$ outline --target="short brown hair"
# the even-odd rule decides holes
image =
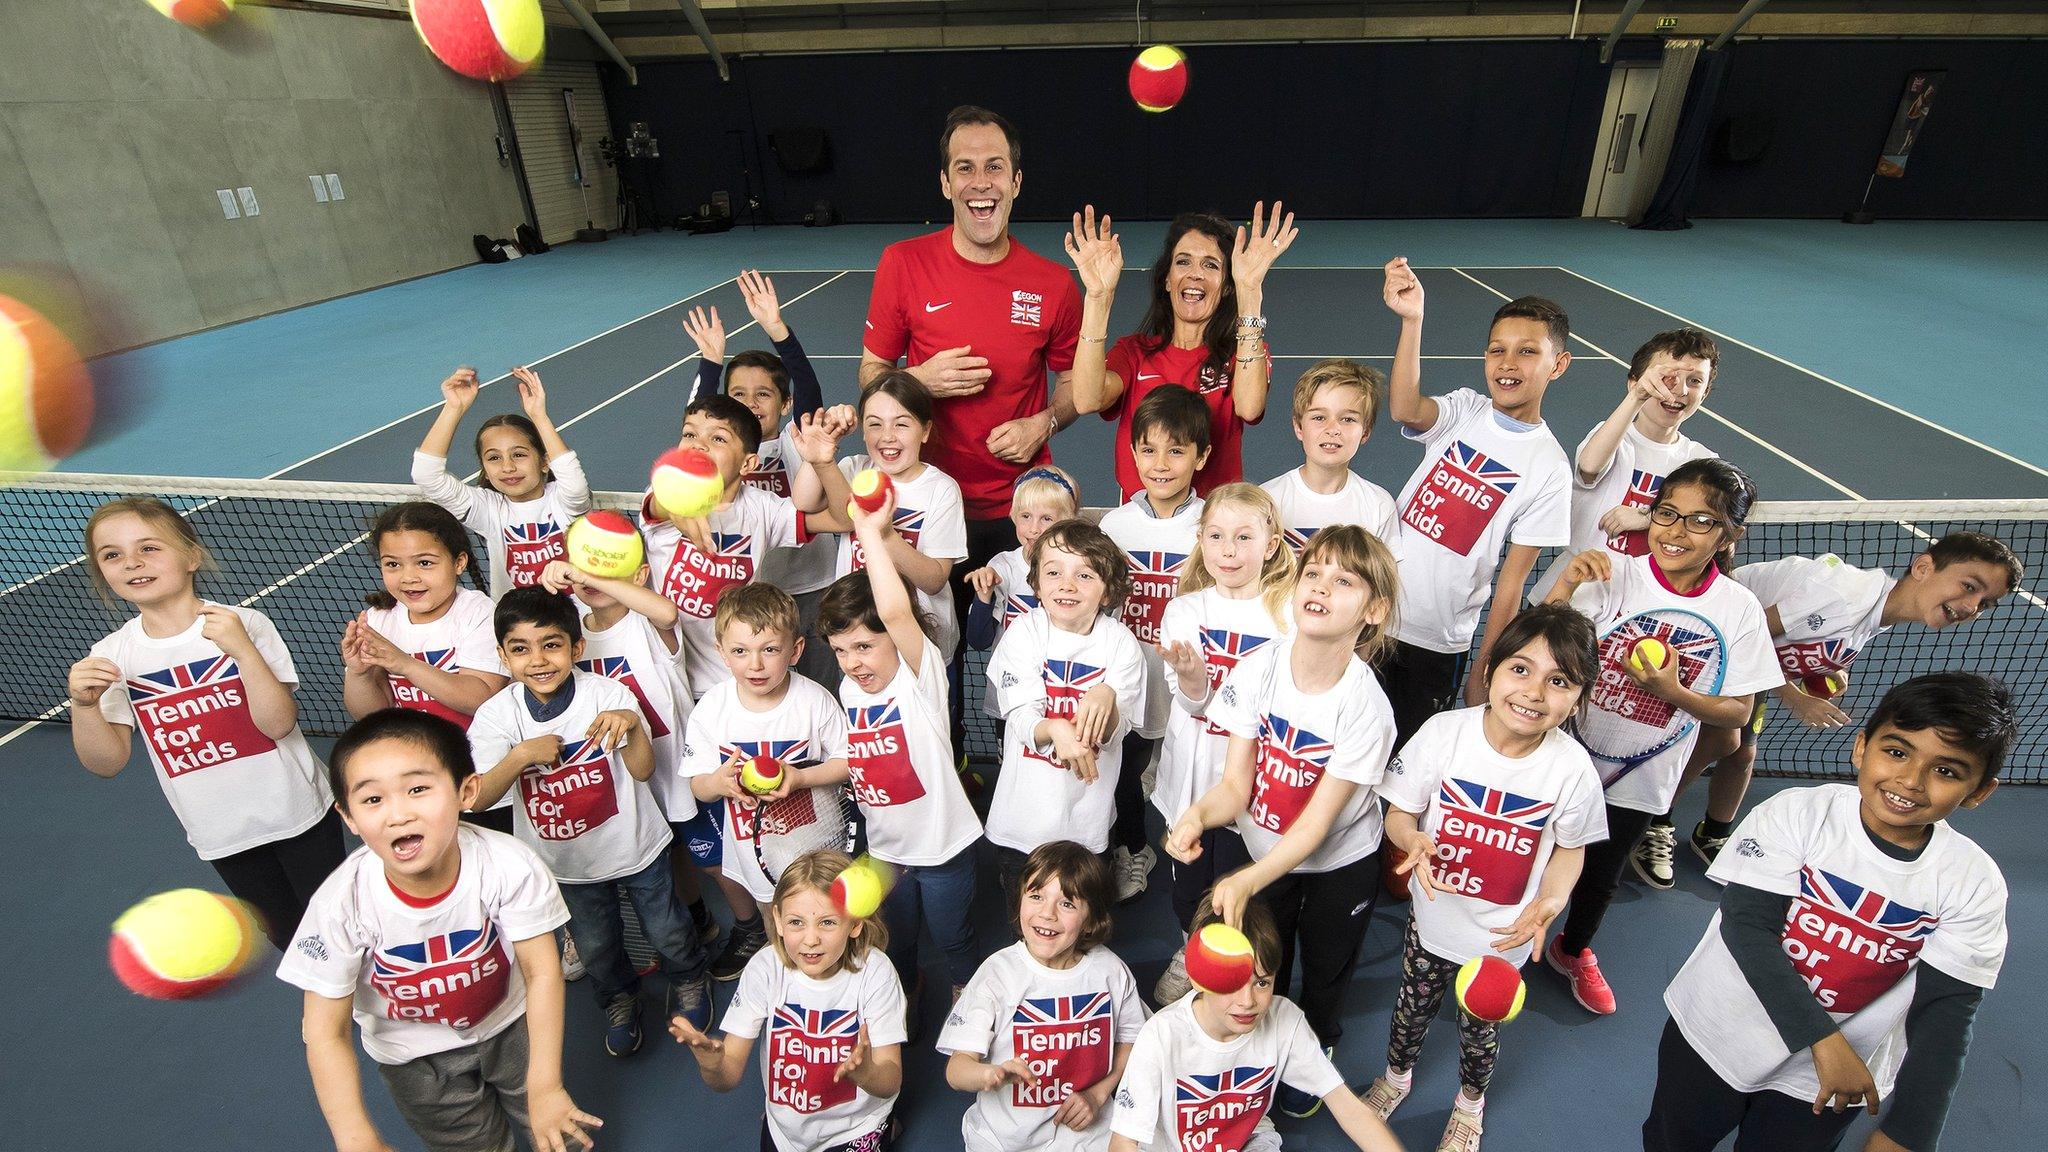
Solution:
[[[873,597],[870,568],[840,578],[827,587],[820,598],[814,625],[815,634],[829,643],[831,637],[858,627],[863,627],[876,634],[887,635],[887,625],[881,618]],[[929,638],[935,630],[935,623],[930,614],[918,607],[917,590],[905,580],[905,585],[921,628]]]
[[[714,636],[723,639],[730,624],[737,622],[747,624],[758,632],[778,631],[794,640],[803,635],[799,611],[792,597],[782,589],[772,584],[757,581],[727,589],[717,599],[714,618]]]
[[[1484,676],[1489,686],[1497,668],[1518,652],[1539,640],[1544,643],[1561,674],[1580,689],[1578,710],[1582,712],[1590,698],[1590,689],[1598,678],[1600,668],[1595,627],[1590,619],[1566,603],[1533,605],[1514,616],[1485,655]]]
[[[1013,172],[1021,168],[1021,138],[1013,124],[998,113],[973,105],[961,105],[952,109],[947,116],[939,142],[942,171],[949,169],[952,161],[950,146],[953,135],[961,127],[980,125],[993,125],[1003,132],[1008,148],[1010,164]]]
[[[1252,946],[1256,970],[1272,977],[1279,977],[1282,951],[1281,936],[1271,910],[1263,898],[1254,898],[1245,904],[1241,927]],[[1222,922],[1222,918],[1214,910],[1214,888],[1202,892],[1197,905],[1197,911],[1190,926],[1190,934],[1198,933],[1208,924]]]
[[[1207,405],[1191,390],[1178,384],[1165,384],[1154,389],[1137,405],[1130,427],[1130,444],[1134,448],[1155,430],[1164,434],[1169,443],[1192,445],[1199,452],[1209,451],[1212,441],[1211,415]]]
[[[1676,359],[1697,359],[1705,361],[1709,370],[1708,378],[1710,385],[1718,369],[1718,347],[1712,337],[1700,330],[1688,327],[1656,334],[1637,349],[1630,360],[1628,379],[1638,379],[1646,372],[1657,355],[1664,354]]]
[[[1530,295],[1517,298],[1502,305],[1493,316],[1488,331],[1505,319],[1514,318],[1533,320],[1543,324],[1556,352],[1568,352],[1569,322],[1565,310],[1555,302],[1543,297]]]
[[[785,871],[775,887],[771,903],[771,915],[779,917],[779,909],[786,900],[800,891],[815,891],[830,899],[832,883],[855,862],[848,854],[835,850],[818,850],[799,857]],[[842,964],[848,970],[857,971],[870,953],[886,951],[888,940],[886,927],[878,913],[868,917],[848,917],[861,927],[859,933],[850,939]],[[786,950],[776,923],[766,925],[770,942],[785,966],[794,969],[796,964]]]
[[[1925,550],[1938,570],[1952,563],[1975,560],[2003,568],[2008,578],[2008,592],[2019,590],[2025,571],[2024,564],[2006,543],[1988,534],[1965,530],[1948,533]]]
[[[1129,597],[1132,585],[1127,558],[1122,549],[1095,524],[1079,518],[1059,522],[1048,528],[1034,544],[1028,557],[1027,581],[1034,593],[1038,593],[1038,569],[1040,558],[1049,546],[1078,555],[1093,568],[1103,580],[1105,591],[1101,612],[1110,615],[1118,614]]]
[[[1086,916],[1075,945],[1076,951],[1085,953],[1108,942],[1112,929],[1112,912],[1117,896],[1115,883],[1105,858],[1072,841],[1060,840],[1042,845],[1033,851],[1026,860],[1018,880],[1014,913],[1021,922],[1023,896],[1053,880],[1057,880],[1063,894],[1086,905]]]
[[[734,372],[743,368],[753,368],[765,372],[784,401],[790,400],[791,392],[788,372],[780,356],[760,349],[747,349],[734,354],[727,360],[724,369],[724,378],[729,388]]]
[[[858,414],[864,419],[869,401],[877,394],[885,394],[897,400],[913,418],[929,428],[935,421],[935,405],[933,397],[922,381],[906,369],[890,367],[879,373],[861,389],[857,405]]]
[[[1310,408],[1317,392],[1325,387],[1355,388],[1362,394],[1361,411],[1368,428],[1375,421],[1385,384],[1385,376],[1379,370],[1345,358],[1329,358],[1317,362],[1309,367],[1297,381],[1292,402],[1292,419],[1298,423]]]
[[[214,572],[219,571],[210,553],[182,514],[160,499],[148,496],[133,496],[114,499],[98,506],[90,515],[84,533],[86,555],[89,559],[88,570],[96,595],[110,608],[118,608],[120,601],[98,565],[94,537],[98,527],[106,521],[122,514],[135,514],[168,544],[184,554],[186,559],[197,563],[199,571]]]

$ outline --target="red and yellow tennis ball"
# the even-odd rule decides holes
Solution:
[[[870,468],[861,470],[851,479],[852,502],[860,508],[870,513],[878,511],[886,504],[894,489],[894,483],[888,475],[876,469]]]
[[[1627,658],[1630,665],[1639,672],[1646,673],[1654,669],[1662,669],[1668,664],[1671,654],[1668,645],[1656,637],[1644,637],[1636,641],[1631,647]]]
[[[95,414],[93,384],[73,345],[52,322],[32,308],[11,297],[0,295],[0,471],[43,471],[83,445]]]
[[[210,27],[225,18],[234,9],[234,0],[149,0],[151,6],[165,16],[185,26],[196,28]]]
[[[157,894],[128,909],[114,924],[109,946],[109,963],[122,984],[145,997],[167,1000],[188,999],[214,993],[250,968],[263,937],[253,911],[242,901],[202,890],[187,888]]]
[[[1817,673],[1803,676],[1799,683],[1801,690],[1810,697],[1823,700],[1829,700],[1841,693],[1845,686],[1842,679],[1831,673]]]
[[[1517,968],[1501,956],[1488,954],[1470,960],[1460,967],[1455,982],[1455,993],[1459,1006],[1468,1014],[1480,1020],[1495,1023],[1509,1022],[1517,1016],[1524,1006],[1526,990],[1524,982]]]
[[[1255,957],[1251,943],[1243,932],[1224,923],[1216,922],[1207,925],[1189,937],[1184,954],[1184,965],[1191,984],[1203,991],[1219,995],[1229,995],[1238,991],[1254,977]]]
[[[1155,45],[1145,49],[1132,62],[1128,76],[1128,88],[1133,101],[1144,111],[1158,113],[1170,110],[1183,98],[1190,81],[1185,54],[1171,45]]]
[[[533,65],[543,53],[546,31],[539,0],[409,0],[415,28],[432,54],[449,68],[469,78],[496,82],[516,77]]]
[[[651,475],[651,485],[657,504],[672,518],[690,518],[706,516],[715,508],[724,491],[724,483],[715,461],[706,453],[696,448],[675,448],[656,458]]]
[[[742,788],[755,796],[764,796],[772,792],[781,785],[784,775],[784,766],[773,757],[763,755],[749,758],[742,763],[738,776]]]
[[[575,520],[566,532],[566,551],[569,562],[576,568],[593,576],[612,579],[631,579],[645,562],[644,541],[632,523],[619,513],[608,510],[595,510]]]
[[[871,862],[864,858],[848,866],[832,882],[829,895],[834,905],[850,918],[865,918],[875,915],[886,895],[888,884],[886,875]]]

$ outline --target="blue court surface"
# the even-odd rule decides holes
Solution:
[[[1266,288],[1277,372],[1268,418],[1245,437],[1246,474],[1263,480],[1300,460],[1285,414],[1292,379],[1317,358],[1344,354],[1386,367],[1397,327],[1379,300],[1380,264],[1395,253],[1412,258],[1428,292],[1424,389],[1477,387],[1487,319],[1503,299],[1532,292],[1558,299],[1572,316],[1574,364],[1545,400],[1545,416],[1568,448],[1617,401],[1629,353],[1651,333],[1691,322],[1721,336],[1722,364],[1714,395],[1687,432],[1753,471],[1767,500],[2048,498],[2048,427],[2021,350],[2048,317],[2048,228],[2039,225],[1707,223],[1685,234],[1639,234],[1593,221],[1308,223]],[[692,306],[717,306],[738,348],[765,347],[731,280],[743,266],[767,269],[834,402],[850,401],[873,262],[884,244],[923,229],[867,227],[623,238],[493,267],[472,267],[120,354],[118,368],[150,386],[136,426],[83,452],[66,466],[80,472],[402,483],[449,368],[468,362],[490,381],[475,418],[517,407],[505,368],[533,363],[546,382],[552,413],[599,489],[637,489],[651,457],[673,442],[697,361],[679,319]],[[327,1147],[298,1044],[298,993],[265,975],[211,1001],[151,1004],[122,992],[104,965],[106,924],[148,892],[219,882],[188,850],[144,763],[107,782],[79,769],[61,724],[0,727],[0,797],[17,816],[0,846],[0,868],[21,879],[0,897],[10,931],[0,954],[24,979],[0,1015],[16,1046],[0,1091],[12,1148],[178,1147],[269,1150]],[[1508,1028],[1487,1114],[1487,1149],[1630,1149],[1647,1106],[1664,986],[1705,928],[1715,893],[1688,855],[1669,894],[1626,883],[1598,947],[1622,1011],[1594,1021],[1548,972],[1530,969],[1530,1011]],[[2048,910],[2048,791],[2015,785],[1956,822],[1999,860],[2011,887],[2008,964],[1981,1014],[1944,1145],[1952,1148],[2025,1146],[2048,1118],[2024,1084],[2048,1070],[2035,1021],[2048,1014],[2041,949]],[[607,1119],[602,1149],[752,1148],[760,1113],[758,1079],[715,1099],[651,1019],[648,1048],[626,1062],[602,1054],[600,1013],[585,988],[571,987],[565,1077],[579,1105]],[[1352,996],[1338,1066],[1360,1083],[1379,1069],[1397,974],[1401,907],[1378,912]],[[339,541],[245,540],[229,564],[232,586],[256,591],[314,557],[318,579],[369,588],[375,572]],[[957,1148],[962,1095],[944,1089],[940,1058],[927,1048],[908,1056],[906,1149]],[[1395,1128],[1410,1148],[1433,1148],[1455,1089],[1455,1033],[1441,1023]],[[1114,943],[1147,990],[1175,945],[1161,867],[1152,892],[1120,910]],[[1054,443],[1091,505],[1111,500],[1112,425],[1089,417]],[[1111,332],[1136,327],[1161,225],[1123,227],[1126,270]],[[1418,457],[1383,418],[1358,462],[1367,477],[1396,490]],[[365,1098],[394,1147],[413,1147],[366,1058]],[[0,551],[5,586],[46,574],[45,555],[20,541]],[[0,595],[0,640],[20,651],[46,625]],[[1344,1147],[1333,1121],[1282,1122],[1288,1148]],[[293,639],[302,673],[335,662],[332,645]],[[1025,224],[1018,233],[1035,251],[1059,257],[1056,228]],[[1000,908],[982,901],[983,948],[1008,940]],[[60,701],[62,662],[37,656],[28,669]],[[1697,792],[1681,808],[1684,828],[1705,801]],[[2042,612],[2017,598],[1999,612]]]

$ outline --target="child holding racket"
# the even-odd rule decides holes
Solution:
[[[1615,998],[1589,947],[1617,887],[1630,852],[1655,814],[1667,811],[1701,724],[1733,728],[1749,716],[1754,694],[1783,684],[1761,605],[1750,591],[1725,574],[1757,493],[1748,474],[1725,460],[1706,458],[1679,465],[1666,479],[1650,512],[1647,555],[1619,558],[1602,546],[1574,555],[1548,596],[1549,603],[1569,602],[1593,619],[1599,634],[1600,670],[1585,714],[1573,727],[1603,778],[1609,839],[1589,849],[1564,928],[1546,949],[1546,962],[1569,980],[1575,1000],[1599,1016],[1615,1012]]]
[[[1403,943],[1402,978],[1390,1028],[1387,1069],[1365,1093],[1365,1103],[1387,1119],[1407,1096],[1425,1037],[1462,965],[1485,955],[1498,955],[1520,969],[1565,906],[1588,845],[1606,836],[1599,778],[1583,748],[1564,731],[1599,672],[1592,622],[1563,604],[1527,608],[1501,632],[1484,665],[1487,705],[1441,713],[1426,722],[1393,760],[1379,791],[1388,799],[1387,843],[1407,854],[1412,913]],[[1460,1085],[1438,1152],[1478,1152],[1486,1094],[1498,1053],[1498,1025],[1458,1012]]]
[[[690,1050],[708,1087],[723,1094],[737,1086],[757,1042],[763,1040],[759,1067],[768,1100],[759,1147],[777,1152],[888,1152],[894,1137],[893,1106],[902,1085],[905,1003],[901,985],[884,954],[889,934],[877,920],[850,916],[831,898],[831,884],[853,861],[843,852],[819,851],[799,859],[781,876],[772,899],[773,947],[757,952],[747,965],[722,1020],[722,1036],[710,1037],[704,1026],[678,1015],[670,1023],[670,1033]]]
[[[719,875],[733,905],[735,922],[731,938],[713,963],[710,974],[718,981],[734,981],[769,938],[754,905],[766,909],[778,878],[767,874],[756,851],[763,806],[808,803],[813,789],[834,790],[847,779],[845,719],[831,693],[793,669],[804,649],[798,608],[788,592],[759,582],[728,590],[719,601],[715,619],[720,651],[732,677],[708,690],[690,713],[679,770],[701,808],[686,834],[700,866]],[[745,760],[770,757],[783,766],[781,782],[773,792],[760,797],[744,789],[738,776]],[[696,842],[708,842],[710,849],[698,855]],[[823,820],[809,827],[834,827],[836,822]],[[736,898],[729,887],[738,887],[745,898]],[[851,843],[818,844],[848,849]]]
[[[899,974],[917,974],[910,1000],[911,1037],[919,1033],[918,995],[924,980],[916,962],[920,927],[929,930],[941,950],[955,998],[973,974],[978,962],[971,916],[975,890],[974,846],[983,831],[960,781],[948,726],[948,674],[945,660],[894,561],[898,540],[893,494],[874,512],[850,506],[855,532],[867,556],[866,568],[835,581],[820,603],[818,632],[829,642],[843,674],[838,694],[849,724],[847,756],[853,794],[865,819],[871,855],[895,867],[897,876],[880,909],[891,941],[890,960]]]
[[[1169,824],[1222,780],[1230,735],[1207,717],[1207,705],[1230,671],[1240,662],[1288,631],[1295,572],[1295,552],[1285,544],[1286,529],[1275,501],[1267,492],[1244,482],[1217,487],[1205,502],[1198,526],[1196,555],[1183,572],[1179,594],[1167,606],[1160,625],[1160,646],[1172,703],[1151,802]],[[1235,830],[1220,826],[1206,831],[1198,843],[1202,853],[1190,864],[1169,859],[1174,920],[1184,928],[1193,921],[1200,895],[1214,885],[1218,857],[1243,858],[1241,842],[1219,850],[1218,840],[1238,841]],[[1177,950],[1154,988],[1153,1002],[1163,1007],[1184,996],[1189,988],[1182,951]]]
[[[1112,872],[1100,854],[1072,841],[1054,841],[1034,849],[1022,868],[1015,911],[1020,940],[986,960],[965,989],[940,1036],[937,1049],[949,1055],[946,1076],[952,1088],[977,1094],[962,1123],[963,1147],[970,1152],[1070,1152],[1101,1147],[1108,1133],[1109,1103],[1146,1013],[1129,968],[1106,947],[1116,895]]]
[[[1263,646],[1228,674],[1206,713],[1230,738],[1222,779],[1176,820],[1164,843],[1170,856],[1190,865],[1201,857],[1203,832],[1234,822],[1253,863],[1229,872],[1235,861],[1222,860],[1211,900],[1220,916],[1237,925],[1253,895],[1261,894],[1273,910],[1281,939],[1277,966],[1269,970],[1284,995],[1297,946],[1303,967],[1302,1010],[1324,1050],[1332,1052],[1340,1037],[1343,1001],[1379,889],[1382,816],[1376,791],[1393,748],[1395,728],[1391,706],[1367,662],[1390,643],[1386,627],[1399,594],[1396,561],[1386,545],[1355,524],[1321,529],[1304,550],[1292,598],[1294,634]],[[1278,1104],[1286,1115],[1308,1116],[1321,1107],[1320,1097],[1282,1084]]]

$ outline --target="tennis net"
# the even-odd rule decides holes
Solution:
[[[366,543],[368,525],[385,506],[419,497],[412,486],[76,474],[0,477],[0,515],[9,529],[0,550],[0,643],[15,671],[0,683],[0,719],[63,721],[67,668],[128,615],[124,605],[107,606],[96,595],[82,547],[82,528],[94,507],[118,496],[154,494],[186,514],[215,557],[220,571],[202,574],[201,593],[212,600],[257,608],[276,624],[298,664],[301,723],[309,734],[334,734],[346,727],[338,644],[342,627],[381,580]],[[2006,541],[2027,565],[2028,581],[1977,622],[1937,632],[1910,626],[1891,630],[1862,649],[1839,704],[1854,717],[1864,716],[1889,685],[1920,672],[1959,668],[1999,676],[2014,690],[2023,731],[2010,759],[2008,780],[2048,782],[2048,658],[2048,608],[2037,589],[2048,591],[2048,500],[1761,503],[1740,550],[1743,561],[1832,553],[1850,564],[1900,573],[1932,540],[1962,528],[1985,532]],[[1847,776],[1850,729],[1813,732],[1775,714],[1762,739],[1758,769],[1766,774],[1820,778]],[[981,710],[986,653],[965,653],[966,753],[983,763],[999,760],[1000,725]],[[638,493],[598,493],[599,505],[626,510],[638,507]]]

